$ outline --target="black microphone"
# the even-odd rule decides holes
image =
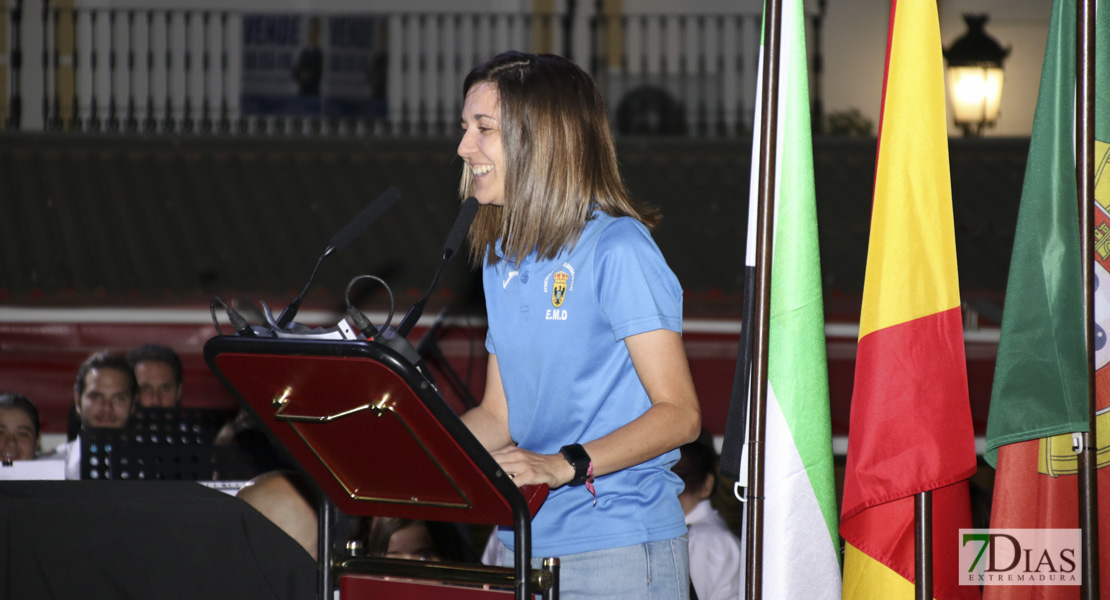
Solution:
[[[400,197],[400,192],[394,187],[390,187],[366,207],[338,232],[332,237],[327,246],[316,262],[307,283],[298,295],[282,312],[276,322],[278,328],[284,329],[291,322],[298,310],[313,281],[318,269],[325,258],[335,252],[345,247],[361,234],[368,226],[393,206]]]
[[[357,237],[373,222],[393,206],[400,197],[400,192],[394,187],[390,187],[364,209],[342,229],[333,236],[324,252],[324,256],[344,248]]]
[[[471,196],[463,202],[455,221],[449,233],[443,248],[442,260],[425,295],[408,311],[397,329],[397,334],[401,337],[406,337],[422,314],[426,304],[431,295],[446,264],[459,250],[476,215],[479,205],[475,197]]]

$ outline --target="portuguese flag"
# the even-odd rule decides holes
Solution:
[[[1072,0],[1058,0],[1053,6],[1012,257],[987,430],[987,460],[997,469],[992,507],[991,528],[1078,528],[1078,467],[1070,433],[1087,431],[1087,359],[1083,336],[1083,296],[1074,139],[1076,67],[1076,3]],[[1110,13],[1104,0],[1096,15],[1095,200],[1095,242],[1096,392],[1100,502],[1100,566],[1103,597],[1107,597],[1110,580],[1110,446],[1110,346],[1105,335],[1110,329],[1110,121]],[[1079,598],[1078,586],[987,586],[984,597],[993,600]]]
[[[933,490],[933,588],[936,599],[979,598],[978,587],[957,585],[958,529],[970,527],[970,509],[966,479],[975,472],[976,464],[961,318],[948,155],[942,58],[937,7],[935,0],[892,0],[872,217],[856,365],[840,531],[846,542],[843,598],[887,600],[914,597],[914,494]]]

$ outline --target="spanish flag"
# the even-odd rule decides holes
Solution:
[[[843,598],[887,600],[914,597],[914,494],[933,490],[933,588],[936,599],[979,598],[979,588],[957,584],[958,529],[972,526],[966,479],[975,472],[976,462],[963,341],[947,142],[941,42],[936,0],[892,0],[871,228],[857,356],[840,530],[846,542]]]

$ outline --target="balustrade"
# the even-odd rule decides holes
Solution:
[[[505,49],[561,53],[590,71],[605,94],[617,134],[732,136],[750,133],[754,107],[760,18],[758,1],[723,10],[713,2],[685,3],[681,10],[663,3],[651,10],[636,2],[615,3],[535,2],[525,11],[450,12],[422,6],[450,7],[450,3],[415,2],[413,12],[358,10],[308,13],[284,9],[281,3],[235,8],[142,6],[143,2],[81,2],[77,0],[0,0],[0,122],[9,130],[194,134],[368,135],[450,135],[456,132],[462,81],[471,66]],[[315,98],[297,98],[297,85],[290,72],[296,51],[289,40],[305,45],[312,25],[320,29],[324,81]],[[23,60],[39,54],[41,61]]]

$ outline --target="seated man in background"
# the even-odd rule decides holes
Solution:
[[[92,427],[99,428],[123,428],[128,422],[136,406],[137,382],[125,356],[106,352],[92,354],[79,368],[74,386],[74,399],[76,411],[81,423],[81,429]],[[54,453],[41,457],[45,459],[66,460],[66,479],[80,479],[80,435],[75,439],[56,449]]]
[[[3,392],[0,396],[0,460],[6,463],[17,460],[31,460],[37,455],[40,448],[40,427],[38,411],[34,404],[23,395]]]
[[[178,407],[181,403],[183,383],[182,363],[178,355],[170,347],[154,344],[148,344],[133,349],[127,353],[127,360],[133,371],[140,390],[140,407]]]

